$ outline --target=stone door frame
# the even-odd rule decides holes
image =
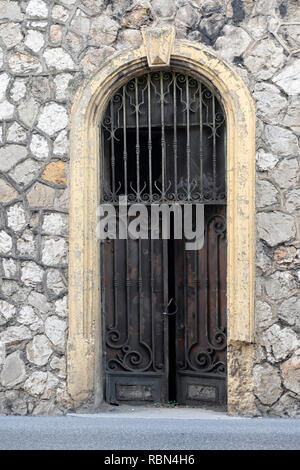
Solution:
[[[67,348],[67,374],[68,390],[73,400],[78,404],[93,398],[97,407],[103,399],[102,346],[100,280],[100,243],[96,236],[97,218],[96,210],[100,200],[100,145],[99,124],[111,94],[134,76],[159,68],[168,67],[170,60],[177,70],[196,75],[212,84],[219,94],[225,111],[227,123],[227,227],[228,245],[227,288],[228,332],[228,382],[227,387],[229,412],[251,413],[254,399],[252,373],[254,344],[254,273],[255,259],[254,250],[255,228],[254,222],[255,206],[254,202],[255,188],[255,108],[248,89],[238,74],[212,51],[200,44],[182,40],[175,40],[173,28],[143,30],[144,43],[137,49],[122,52],[109,59],[78,91],[72,108],[70,130],[70,239],[69,260],[69,328]]]

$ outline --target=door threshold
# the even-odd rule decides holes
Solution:
[[[67,416],[91,418],[123,418],[158,419],[189,419],[193,420],[198,419],[206,419],[210,420],[215,419],[240,419],[236,417],[229,416],[226,411],[219,411],[208,409],[182,406],[177,408],[151,406],[135,405],[126,405],[124,404],[116,406],[105,404],[97,410],[94,410],[90,413],[83,412],[75,413],[68,413]]]

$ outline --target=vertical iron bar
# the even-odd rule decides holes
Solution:
[[[115,197],[115,157],[114,138],[114,124],[113,105],[113,99],[111,99],[110,102],[111,123],[111,161],[112,181],[112,192]]]
[[[104,167],[105,169],[104,160],[105,156],[104,149],[104,142],[105,138],[104,137],[104,133],[103,128],[100,127],[99,130],[100,150],[100,163],[101,173],[100,175],[101,179],[101,183],[100,200],[103,200],[103,196],[105,191],[105,189],[109,190],[109,187],[105,188],[104,185],[104,181],[108,180],[107,179],[105,174],[104,173]]]
[[[113,245],[113,280],[114,302],[114,328],[117,328],[117,313],[118,309],[117,286],[118,282],[117,281],[117,240],[114,240]],[[112,189],[113,197],[115,197],[115,159],[114,136],[114,124],[113,103],[113,99],[111,99],[110,102],[111,126],[111,159],[112,181]]]
[[[126,101],[125,84],[123,87],[123,152],[124,174],[124,188],[125,196],[129,195],[128,194],[127,168],[127,128]],[[128,237],[126,237],[125,242],[126,276],[126,313],[127,319],[126,317],[127,323],[127,341],[129,337],[129,330],[130,324],[129,326],[130,304],[130,284],[131,284],[129,276],[129,256]]]
[[[165,153],[165,125],[164,106],[164,102],[163,81],[163,72],[160,72],[160,90],[161,112],[161,140],[162,162],[162,193],[163,199],[165,196],[165,160],[166,156]]]
[[[104,182],[106,179],[104,173],[104,160],[105,156],[104,149],[104,132],[102,127],[100,125],[99,130],[100,152],[100,176],[101,180],[100,193],[100,201],[103,201],[103,197],[105,192]],[[105,312],[105,299],[104,276],[104,263],[102,263],[100,268],[101,272],[101,314],[103,323],[105,320],[104,316]],[[105,243],[100,243],[100,259],[104,259],[105,247]],[[83,333],[84,337],[86,337],[86,316],[84,316]],[[103,345],[105,345],[105,328],[102,328],[102,337]],[[106,189],[108,190],[111,188],[107,187]]]
[[[206,229],[205,234],[206,232],[205,238],[206,251],[205,249],[206,258],[205,279],[205,281],[204,279],[205,287],[206,304],[205,327],[205,336],[207,340],[208,338],[208,329],[209,310],[209,223],[206,224]]]
[[[135,78],[135,104],[136,124],[136,157],[137,187],[137,195],[139,199],[140,193],[140,177],[139,166],[140,152],[139,131],[139,115],[138,94],[138,80],[139,79]]]
[[[195,277],[194,284],[195,288],[194,292],[195,298],[195,332],[196,332],[194,340],[194,344],[197,344],[198,340],[198,319],[199,311],[198,313],[199,308],[198,303],[198,299],[199,281],[199,277],[198,262],[199,254],[198,250],[194,250],[195,254],[195,261],[194,259],[195,265]]]
[[[165,368],[166,390],[166,401],[169,393],[169,386],[168,388],[169,380],[169,334],[168,321],[169,323],[168,315],[163,315],[164,329],[164,362]],[[168,294],[169,296],[168,289],[168,244],[167,246],[168,241],[162,238],[163,254],[163,267],[162,265],[163,273],[163,288],[164,306],[166,306],[168,302]]]
[[[220,324],[219,319],[219,274],[219,236],[220,235],[216,234],[216,293],[215,291],[216,299],[215,298],[216,306],[216,325],[218,329]]]
[[[215,97],[213,93],[212,96],[212,103],[213,123],[213,189],[214,193],[213,197],[216,198],[216,132],[215,113]]]
[[[201,200],[203,197],[203,156],[204,158],[203,151],[203,129],[202,100],[202,84],[200,80],[199,83],[199,134],[200,162],[200,190]]]
[[[123,154],[124,174],[124,190],[126,197],[128,193],[127,184],[127,131],[126,110],[126,101],[125,86],[123,86]]]
[[[113,242],[113,279],[114,299],[114,328],[117,328],[117,322],[118,302],[118,296],[117,298],[118,290],[117,267],[117,255],[118,257],[117,248],[117,240],[116,238]]]
[[[127,307],[126,311],[127,319],[127,340],[129,340],[130,324],[130,303],[131,299],[130,294],[130,288],[131,284],[129,268],[129,253],[128,238],[127,236],[125,241],[126,245],[126,299]]]
[[[151,110],[151,77],[150,72],[147,76],[147,84],[148,106],[148,153],[149,175],[149,199],[151,205],[152,199],[152,145]],[[150,229],[150,289],[151,293],[150,304],[150,313],[152,332],[152,344],[153,366],[154,370],[156,369],[155,360],[155,322],[153,316],[154,311],[153,310],[154,284],[153,254],[153,241]]]
[[[174,134],[173,135],[173,140],[174,162],[174,188],[175,200],[177,200],[177,106],[176,85],[176,81],[177,77],[175,72],[173,72],[173,111],[174,115],[173,130]]]
[[[150,202],[152,202],[152,143],[151,122],[151,75],[149,74],[148,73],[147,80],[148,103],[148,149],[149,171],[149,194]]]
[[[187,180],[188,200],[190,200],[190,195],[191,197],[190,190],[190,111],[189,82],[189,78],[187,74],[186,77],[186,109],[187,117],[186,115],[187,121],[187,141],[186,145],[187,165]]]
[[[142,313],[142,278],[141,257],[141,238],[138,238],[138,295],[139,315],[139,323],[138,327],[139,331],[139,336],[140,344],[142,344],[142,317],[141,319]]]
[[[203,318],[202,313],[202,304],[203,306],[202,297],[203,282],[202,278],[201,263],[200,251],[201,250],[197,251],[197,275],[198,279],[197,286],[198,311],[197,313],[198,319],[197,338],[197,342],[202,340],[201,339],[201,332],[200,328],[202,327]],[[205,238],[207,236],[206,232],[205,234]],[[203,256],[202,259],[203,261]]]
[[[129,274],[129,254],[128,239],[127,236],[125,241],[126,247],[126,308],[126,313],[127,319],[126,317],[127,323],[127,338],[129,338],[129,331],[130,325],[129,325],[130,305],[130,286],[131,284]]]
[[[187,367],[188,341],[188,322],[187,301],[187,267],[186,256],[185,243],[183,243],[183,247],[184,267],[184,271],[183,275],[184,279],[183,278],[184,290],[184,345],[185,343],[184,350],[184,358],[185,368]]]
[[[227,200],[227,176],[226,178],[227,172],[227,157],[226,159],[227,151],[227,130],[226,123],[225,121],[224,138],[224,158],[225,162],[224,167],[224,183],[225,189],[224,187],[225,197],[226,202]]]
[[[153,259],[153,255],[154,249],[153,244],[153,240],[150,233],[150,289],[151,293],[150,306],[151,324],[152,328],[152,346],[153,362],[153,366],[154,370],[156,370],[155,357],[155,326],[156,318],[153,318],[154,311],[153,307],[154,287],[154,278]]]

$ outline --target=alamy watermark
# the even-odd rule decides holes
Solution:
[[[147,205],[140,203],[128,204],[128,200],[126,196],[120,196],[118,204],[103,203],[97,207],[97,215],[99,219],[97,226],[97,235],[100,240],[113,239],[168,239],[172,238],[177,239],[186,239],[185,244],[186,250],[198,250],[202,248],[204,243],[204,204],[181,204],[177,203],[169,204],[164,203]],[[173,222],[171,231],[171,214],[173,214]]]

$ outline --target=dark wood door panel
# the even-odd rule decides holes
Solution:
[[[137,402],[150,401],[165,402],[168,398],[168,360],[167,319],[163,315],[164,306],[167,295],[167,269],[163,267],[167,262],[164,252],[165,244],[162,240],[129,240],[109,240],[102,244],[103,268],[103,283],[102,296],[105,352],[104,356],[106,375],[106,400],[111,403],[118,402]]]
[[[205,206],[205,239],[203,249],[196,251],[186,251],[184,240],[175,241],[175,257],[177,265],[176,285],[177,291],[176,295],[178,310],[176,321],[176,376],[177,400],[183,404],[198,404],[209,402],[224,404],[226,400],[226,261],[226,219],[225,208],[220,206]],[[218,386],[211,385],[211,393],[209,393],[210,382]]]

